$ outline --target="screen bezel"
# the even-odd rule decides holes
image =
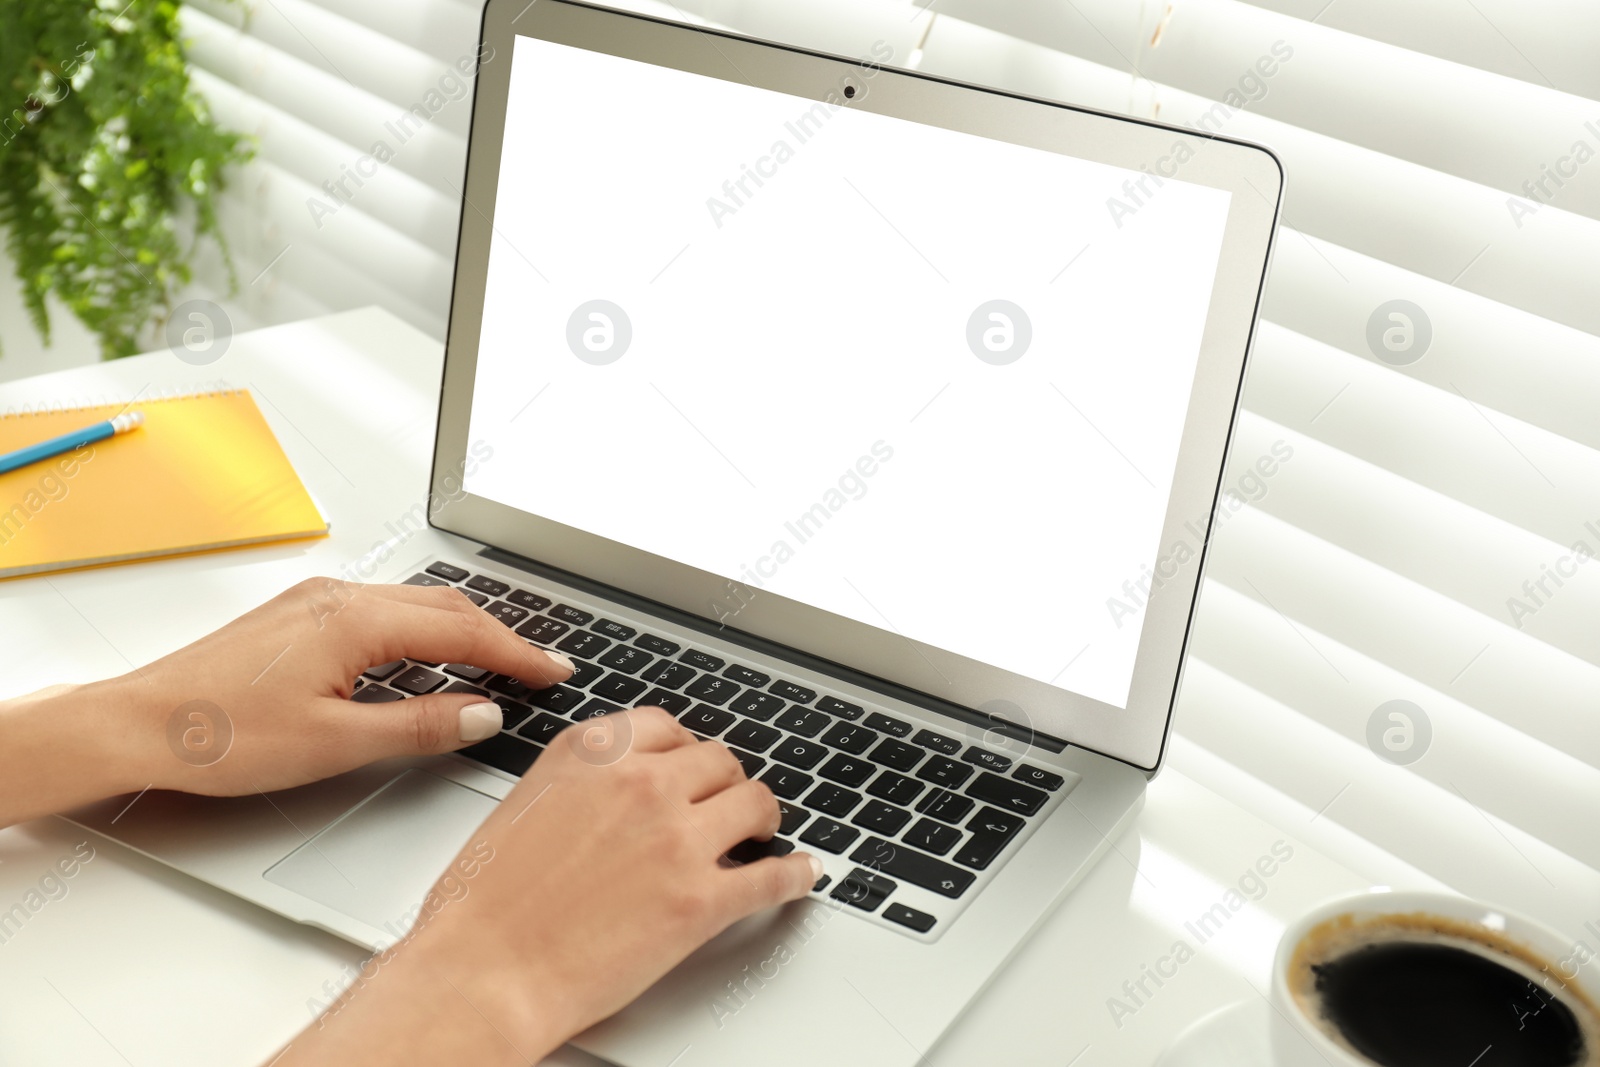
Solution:
[[[714,605],[729,596],[729,579],[459,490],[470,439],[468,435],[514,38],[527,36],[1056,152],[1134,170],[1156,167],[1182,141],[1193,155],[1182,163],[1181,179],[1233,193],[1160,543],[1163,550],[1183,536],[1186,522],[1205,515],[1209,540],[1282,195],[1282,165],[1266,148],[1198,132],[1114,116],[888,67],[877,68],[871,57],[848,59],[565,0],[490,0],[484,11],[430,495],[429,522],[440,529],[714,621]],[[1002,700],[1016,724],[1155,772],[1162,760],[1204,563],[1205,543],[1192,562],[1149,596],[1126,709],[1115,707],[766,591],[743,586],[736,629],[944,702],[975,710]],[[1066,729],[1035,727],[1043,710],[1065,717]],[[847,99],[840,90],[868,77],[871,89]]]

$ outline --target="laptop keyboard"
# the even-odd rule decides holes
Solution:
[[[493,699],[503,710],[503,732],[456,753],[518,777],[527,772],[555,735],[574,722],[639,705],[661,706],[698,737],[724,741],[751,776],[766,783],[779,800],[783,824],[771,842],[744,841],[727,854],[734,864],[787,853],[800,844],[823,859],[828,871],[812,892],[882,919],[906,931],[929,936],[947,922],[997,860],[1077,779],[1026,762],[701,649],[684,638],[656,633],[449,563],[435,561],[404,584],[452,586],[529,642],[566,653],[577,672],[564,683],[542,690],[475,666],[400,660],[372,667],[358,681],[352,700],[377,704],[435,692],[470,693]]]

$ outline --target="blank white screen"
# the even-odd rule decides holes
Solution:
[[[515,46],[469,436],[495,451],[466,478],[467,491],[1124,708],[1144,617],[1115,619],[1107,603],[1154,563],[1230,200],[1228,193],[1171,179],[1130,197],[1137,172],[522,37]],[[979,359],[967,340],[974,310],[997,298],[1021,308],[1032,330],[1026,351],[1004,366]],[[601,366],[580,359],[568,345],[569,318],[596,298],[621,308],[632,335],[620,358]],[[595,347],[617,342],[619,319],[582,319]],[[733,596],[705,609],[738,625]],[[996,344],[1005,342],[1005,320],[984,319]],[[1136,210],[1113,214],[1110,197]]]

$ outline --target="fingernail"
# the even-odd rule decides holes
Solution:
[[[503,720],[501,709],[493,702],[480,702],[464,706],[459,713],[459,739],[466,742],[474,742],[484,740],[500,732]]]
[[[812,872],[812,883],[813,885],[823,877],[824,871],[824,866],[821,860],[817,856],[810,854],[805,855],[810,864]]]
[[[569,657],[558,651],[544,649],[543,651],[546,656],[558,665],[566,669],[569,674],[575,674],[575,665]]]

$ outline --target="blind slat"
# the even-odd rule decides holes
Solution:
[[[1600,99],[1600,65],[1595,64],[1595,42],[1600,40],[1600,7],[1582,0],[1542,0],[1538,4],[1517,0],[1474,0],[1470,5],[1451,0],[1337,0],[1245,0],[1259,7],[1420,53],[1594,99]]]

